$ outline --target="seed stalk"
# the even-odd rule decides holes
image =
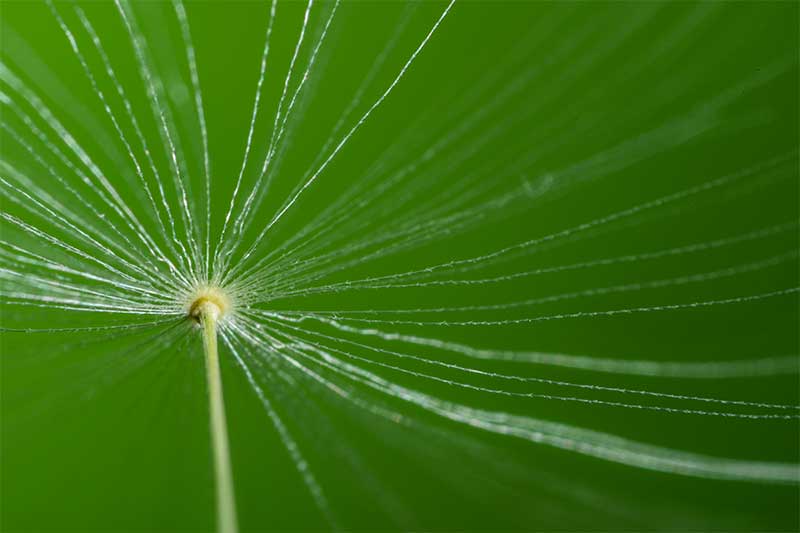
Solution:
[[[210,420],[216,487],[217,533],[237,533],[238,529],[235,504],[234,489],[221,377],[217,344],[217,329],[220,310],[214,303],[207,301],[202,303],[198,313],[203,331],[203,339],[206,365]]]

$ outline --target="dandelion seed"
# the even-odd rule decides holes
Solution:
[[[792,529],[795,507],[774,518],[762,510],[795,494],[800,477],[796,446],[783,442],[797,430],[797,336],[798,268],[797,133],[794,96],[798,65],[786,5],[769,5],[755,14],[742,4],[648,5],[441,4],[354,6],[345,2],[227,6],[173,3],[69,6],[45,0],[43,25],[58,37],[57,48],[12,17],[2,23],[8,50],[0,50],[0,190],[0,276],[1,332],[43,356],[24,361],[30,374],[11,368],[9,413],[34,425],[46,418],[24,415],[24,399],[74,392],[92,405],[80,431],[103,438],[88,415],[119,407],[98,397],[104,386],[122,396],[126,373],[157,376],[145,391],[136,383],[136,407],[182,390],[189,396],[200,388],[184,365],[203,357],[206,440],[182,440],[176,450],[211,452],[201,475],[212,481],[217,532],[276,528],[304,510],[294,528],[397,529],[580,529],[579,510],[636,507],[636,499],[602,501],[625,468],[639,472],[622,483],[638,494],[663,484],[670,495],[653,506],[704,505],[713,480],[734,481],[719,500],[753,502],[736,513],[763,529]],[[207,529],[164,519],[142,503],[137,521],[95,524],[65,498],[53,498],[50,483],[18,482],[20,495],[31,485],[56,508],[70,507],[67,529]],[[643,512],[635,527],[729,528],[732,518],[694,508],[665,522]],[[26,501],[11,494],[9,529],[48,529],[47,517],[20,513]],[[171,426],[169,436],[146,432],[147,457],[185,437]],[[532,519],[516,499],[535,501],[566,483],[554,507],[546,497]],[[106,474],[83,449],[80,483]],[[437,493],[435,521],[408,477]],[[23,435],[35,452],[43,433],[19,424],[3,434]],[[474,516],[445,512],[451,501],[474,501]],[[52,391],[35,383],[55,373],[67,384]],[[169,488],[149,495],[172,511]],[[273,477],[256,491],[252,478],[268,468]],[[120,502],[142,487],[134,482],[118,488]],[[231,16],[240,35],[225,35],[224,15]],[[686,491],[680,477],[693,477],[697,492]],[[15,441],[7,447],[21,456],[29,450]],[[16,343],[2,358],[17,364]],[[70,472],[68,461],[44,472]],[[78,379],[68,374],[84,364],[88,371]],[[386,15],[363,22],[372,8]],[[259,43],[250,58],[242,43]],[[49,337],[58,349],[38,349]],[[240,8],[253,22],[234,19]],[[191,403],[180,397],[181,417]]]

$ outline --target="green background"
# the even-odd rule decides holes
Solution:
[[[798,219],[798,4],[793,2],[635,3],[459,2],[389,97],[283,220],[259,254],[290,237],[378,162],[389,171],[400,169],[472,116],[478,119],[464,135],[375,202],[372,212],[354,211],[341,224],[352,231],[322,250],[334,250],[393,225],[413,223],[465,186],[483,190],[467,207],[527,183],[544,190],[477,218],[466,231],[334,274],[324,281],[338,281],[405,271],[483,253],[580,224],[781,157],[779,164],[726,185],[609,226],[611,230],[465,275],[482,277],[704,242]],[[484,530],[797,530],[798,487],[704,480],[639,470],[457,425],[399,400],[353,385],[354,395],[407,416],[408,426],[371,415],[299,375],[294,386],[259,375],[330,502],[336,525],[349,529]],[[1,530],[211,530],[214,524],[213,487],[201,343],[196,331],[184,323],[170,332],[162,327],[124,333],[2,334],[2,453],[0,524]],[[694,309],[483,327],[388,326],[384,329],[465,342],[474,346],[650,360],[730,360],[799,353],[797,293],[756,302]],[[348,3],[341,5],[293,116],[275,184],[256,218],[264,224],[301,179],[397,25],[405,25],[348,126],[382,93],[438,17],[446,4]],[[362,364],[387,379],[450,401],[590,428],[676,449],[743,459],[798,462],[798,421],[739,420],[486,395]],[[264,303],[264,309],[294,310],[394,309],[502,303],[566,292],[709,272],[798,249],[797,226],[771,237],[700,253],[527,278],[490,286],[344,292]],[[215,192],[211,212],[217,233],[241,163],[268,13],[265,3],[188,3],[209,130]],[[131,203],[144,211],[132,166],[57,23],[44,3],[2,2],[2,62],[31,85]],[[222,364],[240,524],[243,530],[303,530],[328,528],[252,389],[223,347]],[[387,319],[489,320],[723,299],[798,286],[797,258],[769,268],[707,282],[569,300],[513,311],[381,316]],[[797,375],[745,379],[697,380],[608,375],[529,364],[483,361],[419,350],[418,354],[494,372],[713,397],[798,404]],[[198,205],[202,207],[202,155],[180,35],[170,4],[136,3],[133,7],[177,118]],[[306,4],[279,3],[253,154],[260,162]],[[158,139],[127,35],[113,4],[80,3],[96,27],[152,143]],[[124,323],[138,319],[3,304],[4,328],[41,328]],[[58,189],[15,141],[3,135],[2,156],[56,196]],[[540,385],[524,388],[470,376],[471,384],[557,394],[574,392]],[[322,3],[312,11],[307,42],[315,43],[331,5]],[[87,49],[91,48],[70,4],[57,4],[59,11]],[[3,225],[3,239],[26,246],[31,239]],[[25,132],[20,120],[3,105],[3,120]],[[2,208],[23,217],[25,210],[4,198]],[[245,174],[244,191],[256,181],[255,164]],[[298,70],[308,64],[309,44],[300,52]],[[167,175],[168,160],[158,152],[158,166]],[[100,209],[87,197],[82,213]],[[403,363],[422,373],[431,367]],[[519,90],[503,92],[523,79]]]

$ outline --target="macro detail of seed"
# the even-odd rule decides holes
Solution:
[[[201,317],[204,312],[209,312],[214,313],[216,320],[222,319],[231,312],[233,305],[230,297],[222,288],[211,285],[201,285],[191,294],[187,301],[187,315],[199,325],[201,321]]]
[[[434,1],[362,2],[335,0],[166,1],[0,0],[0,470],[1,531],[217,531],[371,531],[729,530],[800,531],[800,279],[800,129],[797,125],[799,2]]]

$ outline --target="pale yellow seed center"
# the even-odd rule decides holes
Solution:
[[[187,311],[189,316],[198,323],[200,322],[203,314],[209,314],[213,315],[215,319],[220,319],[231,310],[232,303],[228,295],[218,287],[208,286],[201,286],[190,297]]]

